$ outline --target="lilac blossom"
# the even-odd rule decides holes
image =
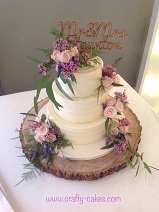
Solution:
[[[108,64],[108,65],[105,66],[102,71],[102,76],[105,77],[106,76],[112,78],[116,75],[116,67],[113,66]]]
[[[130,121],[130,120],[126,118],[123,118],[119,120],[119,121],[122,127],[123,126],[129,126],[131,122]]]
[[[124,152],[125,150],[126,152],[127,147],[127,143],[125,142],[121,142],[123,141],[120,142],[116,144],[114,144],[114,151],[120,154]]]
[[[39,68],[42,74],[42,75],[46,76],[47,72],[47,68],[41,63],[42,64],[38,64],[38,68]]]

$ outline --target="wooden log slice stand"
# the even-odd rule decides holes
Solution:
[[[113,151],[108,154],[99,158],[91,160],[71,160],[57,156],[55,157],[53,165],[46,165],[46,160],[43,159],[41,162],[41,166],[43,171],[49,173],[58,177],[67,179],[72,180],[96,180],[103,177],[114,173],[126,167],[126,163],[125,156],[121,155],[117,160],[118,154]],[[129,128],[129,132],[133,135],[129,136],[125,138],[130,142],[131,147],[136,150],[138,149],[139,141],[140,143],[141,132],[142,128],[139,121],[137,117],[129,107],[128,109],[124,111],[124,115],[131,121],[131,124]],[[35,120],[35,117],[31,117],[29,116],[25,117],[21,126],[22,130],[27,128],[30,124],[30,119]],[[47,104],[49,100],[46,98],[38,103],[39,109],[39,110]],[[21,140],[23,151],[27,158],[27,152],[25,152],[25,142],[26,144],[25,138],[21,139]],[[127,151],[126,154],[131,157],[132,160],[133,158],[133,154]],[[34,106],[28,113],[35,113]]]

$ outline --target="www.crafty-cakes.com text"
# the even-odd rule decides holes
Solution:
[[[90,202],[95,203],[100,202],[98,203],[103,202],[115,202],[113,203],[117,202],[121,202],[121,198],[119,197],[109,196],[107,197],[103,196],[99,196],[95,194],[92,196],[86,196],[88,197],[81,196],[78,194],[74,195],[76,196],[54,196],[46,197],[46,202],[63,203],[61,202],[66,203],[75,202],[81,204],[82,204]]]

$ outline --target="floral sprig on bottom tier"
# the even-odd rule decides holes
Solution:
[[[41,172],[36,169],[36,167],[41,170],[41,161],[45,159],[46,166],[50,164],[53,164],[54,160],[54,159],[59,153],[61,151],[63,156],[63,152],[62,149],[68,146],[72,146],[72,145],[69,141],[65,139],[63,134],[61,133],[59,128],[52,122],[46,119],[46,117],[44,113],[39,120],[40,121],[35,121],[34,120],[33,125],[29,126],[29,128],[22,130],[20,130],[20,138],[26,142],[24,148],[23,146],[26,155],[30,162],[29,164],[24,164],[24,169],[30,170],[26,173],[22,174],[22,180],[17,184],[15,185],[18,185],[25,180],[27,181],[27,180],[31,178],[35,178],[35,174],[34,172],[38,173],[40,176]],[[34,114],[26,113],[22,113],[23,115],[39,117]]]
[[[114,98],[110,97],[107,99],[105,104],[103,104],[103,114],[106,119],[105,123],[106,139],[106,145],[100,149],[104,149],[113,148],[114,151],[119,154],[119,155],[114,162],[122,155],[124,154],[127,165],[131,167],[133,170],[137,165],[136,176],[137,176],[140,167],[140,163],[142,162],[144,166],[144,167],[151,175],[151,169],[155,169],[155,170],[159,171],[159,169],[156,168],[148,165],[143,159],[143,153],[139,154],[136,150],[132,148],[126,136],[131,136],[131,133],[128,132],[129,127],[131,123],[129,119],[125,117],[119,118],[122,114],[128,107],[128,98],[126,94],[126,93],[125,89],[124,92],[117,92],[113,93],[115,94]],[[134,164],[132,161],[132,156],[128,156],[125,151],[128,151],[134,155],[135,159]]]

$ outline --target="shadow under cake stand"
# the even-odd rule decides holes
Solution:
[[[98,158],[87,160],[73,160],[66,158],[65,158],[58,156],[55,157],[53,164],[46,165],[46,161],[44,158],[41,162],[41,167],[42,171],[49,173],[58,177],[67,179],[72,180],[95,180],[114,173],[126,167],[126,163],[125,156],[122,154],[119,158],[119,154],[113,151],[109,151],[107,154]],[[129,132],[133,135],[131,136],[127,136],[126,139],[130,144],[133,149],[137,150],[140,141],[141,133],[142,128],[139,121],[137,117],[129,107],[128,109],[124,111],[124,115],[131,121],[131,124],[129,128]],[[22,125],[21,126],[21,130],[28,128],[30,124],[30,120],[35,120],[35,117],[27,116],[26,116],[23,121]],[[50,99],[46,98],[38,103],[39,110],[46,106],[49,100]],[[28,159],[28,153],[25,148],[26,142],[25,138],[21,138],[22,147],[23,151]],[[126,155],[130,157],[132,159],[134,155],[135,154],[128,152],[130,151],[126,151]],[[34,107],[27,113],[31,113],[35,114],[35,110]]]

